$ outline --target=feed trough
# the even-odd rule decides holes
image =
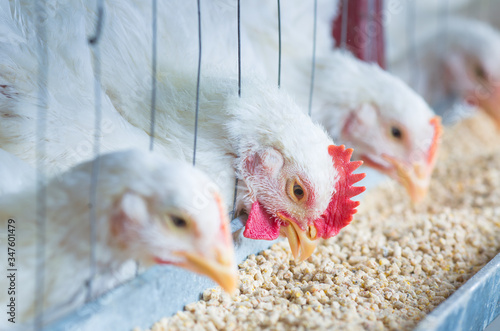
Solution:
[[[46,329],[51,331],[68,330],[89,330],[104,329],[131,330],[136,327],[147,328],[163,317],[175,314],[187,304],[199,299],[203,291],[215,284],[206,278],[171,267],[155,267],[97,300],[85,306],[59,322]],[[500,314],[500,253],[458,290],[431,313],[415,328],[416,331],[433,330],[437,331],[454,330],[482,330]],[[268,247],[271,243],[253,241],[243,238],[239,230],[236,253],[238,261],[242,262],[249,254],[254,254]],[[237,219],[232,222],[233,230],[241,228],[241,221]]]

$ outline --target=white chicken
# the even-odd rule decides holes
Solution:
[[[407,189],[410,196],[414,202],[420,201],[426,194],[435,162],[441,128],[439,120],[423,99],[397,78],[380,69],[377,65],[365,63],[344,52],[332,50],[331,21],[335,14],[335,9],[320,3],[318,10],[318,44],[312,104],[312,117],[324,125],[330,135],[336,140],[354,148],[354,157],[363,160],[367,166],[372,167],[402,183]],[[293,94],[304,110],[309,105],[312,55],[312,43],[304,40],[312,39],[313,15],[313,2],[288,1],[281,4],[282,69],[281,86]],[[268,77],[274,81],[277,77],[278,51],[278,37],[277,8],[275,4],[267,1],[253,1],[242,8],[242,29],[247,32],[255,54],[262,54],[261,62],[265,64],[267,72],[273,73]],[[310,18],[297,21],[295,18],[300,16]]]
[[[500,62],[496,59],[500,58],[500,33],[488,24],[478,21],[459,18],[453,18],[448,21],[445,31],[441,30],[436,31],[429,36],[418,46],[417,63],[414,64],[419,70],[416,88],[444,119],[445,123],[452,123],[469,114],[472,106],[476,106],[485,111],[500,129]],[[409,54],[406,54],[393,64],[394,72],[409,80],[405,66]]]
[[[236,288],[237,276],[233,253],[233,247],[226,210],[216,185],[197,169],[182,163],[168,162],[163,158],[152,153],[131,150],[105,154],[99,158],[99,178],[96,191],[96,268],[97,275],[93,282],[93,297],[102,293],[118,282],[123,281],[121,274],[117,272],[123,264],[131,259],[137,260],[144,266],[155,264],[171,264],[209,276],[230,293]],[[49,181],[46,187],[47,210],[45,256],[45,280],[43,301],[47,323],[83,303],[87,288],[85,284],[91,278],[90,257],[91,248],[90,237],[89,195],[93,162],[86,162],[75,167]],[[0,198],[0,210],[2,229],[15,238],[15,251],[12,269],[16,269],[16,324],[27,322],[34,316],[35,270],[37,263],[35,256],[36,230],[36,191],[32,189]],[[0,302],[5,307],[10,301],[6,291],[2,291]],[[3,276],[0,282],[2,288],[7,289],[7,278]],[[7,319],[3,318],[1,322],[3,330]]]

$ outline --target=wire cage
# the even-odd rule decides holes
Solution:
[[[173,315],[188,303],[198,300],[202,291],[215,284],[208,279],[171,266],[156,266],[144,272],[139,272],[140,266],[130,263],[125,271],[129,276],[127,282],[105,293],[94,293],[95,280],[99,276],[96,256],[99,229],[97,225],[96,206],[99,202],[97,187],[100,177],[99,169],[103,131],[102,112],[103,92],[102,87],[101,46],[103,30],[107,28],[106,22],[108,13],[105,0],[96,0],[95,30],[87,41],[91,51],[94,80],[94,107],[95,117],[92,152],[93,163],[88,202],[90,236],[81,240],[89,240],[91,249],[88,261],[91,275],[81,284],[84,294],[84,303],[54,320],[49,317],[54,312],[45,307],[44,296],[48,290],[45,281],[49,273],[58,271],[47,269],[45,245],[51,233],[47,232],[47,174],[45,160],[37,156],[36,169],[36,234],[35,291],[33,295],[35,306],[34,320],[28,326],[37,330],[72,330],[131,329],[137,326],[148,327],[163,317]],[[391,71],[391,60],[400,55],[390,40],[399,39],[405,40],[408,54],[405,58],[409,85],[416,88],[421,82],[420,69],[417,61],[420,41],[419,27],[424,23],[424,16],[433,16],[443,36],[443,48],[447,47],[447,31],[448,17],[451,11],[473,11],[471,16],[490,22],[490,1],[484,0],[477,4],[463,0],[460,4],[443,1],[434,7],[433,15],[420,11],[415,0],[361,0],[357,1],[339,0],[338,17],[332,23],[332,36],[339,48],[350,51],[361,60],[374,63]],[[418,325],[416,330],[450,330],[484,328],[500,313],[500,256],[499,255]],[[47,88],[51,63],[46,44],[40,42],[37,49],[38,94],[36,128],[36,156],[44,155],[51,141],[46,141],[47,129],[46,113],[50,103],[49,92]],[[156,125],[159,70],[157,65],[159,56],[158,49],[158,0],[151,0],[151,46],[152,62],[150,81],[150,136],[149,145],[143,147],[153,151],[159,131]],[[241,262],[248,257],[270,247],[275,241],[263,241],[251,240],[243,237],[244,219],[237,216],[238,179],[235,175],[234,198],[230,215],[237,262]],[[200,86],[203,82],[202,77],[203,49],[202,40],[203,1],[197,0],[198,36],[197,76],[192,164],[197,165],[198,114],[204,110],[200,108]],[[316,28],[318,11],[317,0],[314,0],[313,12],[303,14],[313,16],[310,80],[304,83],[308,85],[309,91],[308,113],[312,115],[316,86]],[[35,32],[37,40],[46,40],[50,38],[44,24],[47,12],[53,9],[47,1],[37,1],[35,7]],[[240,0],[236,0],[237,38],[237,51],[238,95],[243,94],[241,54],[242,43],[240,35]],[[282,45],[281,30],[282,26],[281,3],[277,0],[278,47],[279,55],[276,60],[278,76],[276,80],[279,88],[282,82],[281,73],[288,68],[282,66]],[[388,33],[385,27],[403,20],[405,28]],[[16,268],[9,268],[10,272],[17,272]],[[173,285],[181,283],[183,287]]]

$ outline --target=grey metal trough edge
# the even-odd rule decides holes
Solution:
[[[500,313],[500,254],[499,254],[470,279],[446,300],[428,315],[417,327],[414,331],[426,331],[428,330],[439,331],[484,330]]]

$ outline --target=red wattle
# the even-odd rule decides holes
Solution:
[[[271,217],[261,205],[257,200],[252,205],[243,235],[247,238],[251,239],[264,240],[276,240],[279,236],[280,230],[280,226],[279,222],[273,220]]]

